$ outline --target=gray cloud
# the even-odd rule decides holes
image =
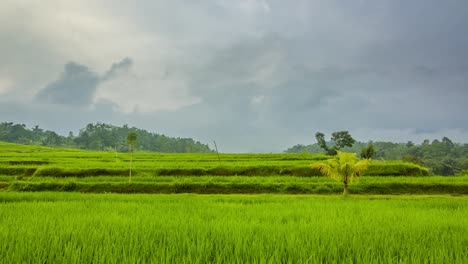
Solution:
[[[422,141],[425,137],[451,136],[455,140],[468,142],[468,118],[465,114],[468,95],[468,36],[465,28],[468,23],[468,2],[463,0],[438,1],[434,0],[394,0],[374,1],[368,0],[348,2],[337,0],[316,1],[298,0],[292,4],[280,0],[206,1],[194,3],[186,1],[142,1],[116,5],[111,1],[83,1],[56,7],[48,4],[18,8],[14,2],[0,4],[0,38],[9,40],[1,43],[0,53],[6,62],[0,66],[0,83],[9,84],[2,89],[1,119],[29,120],[31,116],[54,129],[76,129],[91,121],[125,123],[176,136],[190,136],[206,142],[216,139],[223,151],[280,151],[293,144],[314,142],[313,134],[317,131],[328,133],[339,130],[349,130],[360,140]],[[36,99],[26,105],[17,103],[27,94],[42,88]],[[58,79],[51,83],[64,61],[81,61],[83,65],[70,63]],[[128,58],[109,67],[114,57],[131,54],[136,63]],[[73,123],[61,115],[72,112],[79,116]],[[15,17],[28,17],[19,26]],[[67,107],[82,106],[78,111]]]
[[[64,70],[58,80],[53,82],[48,85],[37,94],[36,99],[37,101],[46,103],[70,105],[83,106],[89,105],[92,101],[96,88],[100,81],[99,75],[91,71],[85,66],[72,62],[70,62],[65,65]]]
[[[74,62],[70,62],[65,65],[63,73],[60,75],[59,79],[49,84],[44,88],[39,91],[35,98],[37,102],[77,106],[88,106],[93,103],[96,91],[99,84],[103,82],[111,79],[121,72],[129,69],[132,64],[132,60],[130,58],[126,58],[121,61],[113,64],[107,72],[101,76],[91,70],[87,67]]]
[[[133,62],[130,58],[124,58],[124,59],[117,63],[112,64],[111,68],[101,77],[101,80],[104,81],[112,78],[113,77],[114,77],[120,73],[127,71],[128,71],[131,66],[132,66]]]

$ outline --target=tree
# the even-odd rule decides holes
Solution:
[[[439,175],[453,175],[457,174],[460,170],[460,169],[456,160],[452,158],[448,157],[449,158],[445,158],[440,161],[436,161],[434,165],[433,166],[432,165],[434,174]]]
[[[318,145],[327,152],[329,151],[329,149],[326,143],[325,136],[323,133],[319,132],[318,131],[315,135]]]
[[[355,142],[356,142],[349,133],[348,131],[338,131],[340,132],[336,132],[332,133],[332,138],[330,139],[336,143],[335,148],[337,150],[339,150],[345,147],[352,147]]]
[[[455,145],[448,137],[444,137],[442,138],[443,148],[445,152],[450,152],[455,146]]]
[[[52,131],[46,131],[45,133],[46,137],[43,142],[43,145],[50,146],[58,146],[62,143],[61,142],[62,137],[61,137],[56,133]]]
[[[74,138],[75,138],[72,131],[70,131],[68,135],[65,139],[64,142],[67,147],[73,147],[74,143]]]
[[[427,139],[417,144],[410,141],[403,143],[381,142],[370,142],[366,143],[360,142],[356,142],[351,148],[345,147],[346,152],[355,152],[359,155],[363,149],[372,143],[375,149],[375,154],[374,159],[401,160],[418,164],[430,168],[432,173],[439,175],[445,175],[456,174],[462,170],[468,170],[468,144],[452,142],[447,136],[433,142]],[[324,152],[318,143],[308,145],[297,145],[285,151],[288,152],[300,153],[305,150],[310,153],[319,153]],[[326,142],[331,150],[326,152],[329,153],[333,148],[333,143]],[[323,136],[318,138],[325,138]]]
[[[83,149],[106,151],[109,147],[115,148],[119,151],[127,151],[126,137],[129,132],[135,132],[138,136],[138,148],[145,151],[168,152],[213,152],[207,144],[203,144],[190,138],[181,138],[169,137],[133,127],[129,128],[127,124],[121,127],[103,123],[89,124],[84,128],[79,130],[78,136],[70,132],[67,136],[62,136],[52,131],[40,129],[38,125],[28,130],[24,124],[15,124],[12,122],[0,122],[0,141],[25,144],[29,144],[62,147],[75,147]]]
[[[361,150],[361,158],[367,159],[371,159],[374,158],[375,154],[374,144],[370,144],[369,145]]]
[[[422,166],[426,165],[424,163],[418,156],[409,154],[410,155],[406,155],[402,157],[402,161],[411,163],[416,164]]]
[[[338,151],[345,147],[352,147],[355,142],[356,142],[349,133],[348,131],[338,131],[340,132],[336,132],[332,133],[331,141],[334,143],[334,146],[331,148],[328,147],[323,133],[319,132],[317,132],[315,136],[319,146],[323,149],[325,150],[328,155],[336,155]]]
[[[343,194],[346,195],[349,193],[348,188],[348,184],[356,178],[362,171],[366,170],[370,161],[366,159],[360,160],[357,158],[355,153],[349,153],[337,151],[337,156],[331,159],[329,159],[327,163],[318,163],[312,164],[312,168],[318,169],[321,173],[327,176],[336,180],[344,183],[344,189]]]
[[[137,134],[134,132],[129,132],[127,135],[127,143],[129,147],[129,150],[131,154],[130,166],[129,177],[129,183],[131,183],[132,170],[132,166],[133,154],[135,147],[137,143]]]

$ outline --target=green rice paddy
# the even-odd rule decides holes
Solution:
[[[105,192],[128,193],[198,193],[202,194],[215,193],[233,194],[240,193],[327,194],[339,194],[342,190],[341,184],[322,176],[320,172],[311,168],[311,164],[323,161],[330,157],[318,154],[220,154],[219,159],[217,154],[169,154],[136,152],[134,156],[132,183],[128,184],[129,164],[129,154],[125,153],[85,151],[73,149],[58,149],[36,146],[27,146],[0,142],[0,190],[19,191],[68,191],[101,193]],[[442,177],[430,176],[427,169],[414,164],[397,161],[373,161],[365,176],[350,186],[350,192],[359,194],[468,194],[468,176],[452,177]]]
[[[313,163],[325,160],[328,156],[307,154],[221,154],[219,160],[216,154],[177,154],[135,153],[134,175],[130,184],[128,177],[129,154],[125,153],[99,152],[17,145],[0,142],[0,263],[468,263],[468,176],[430,176],[426,168],[398,161],[375,161],[368,173],[350,186],[351,196],[341,196],[342,184],[320,175],[309,166]]]
[[[7,263],[468,263],[468,197],[430,196],[360,196],[344,197],[340,196],[240,195],[134,195],[55,193],[0,193],[0,263]]]

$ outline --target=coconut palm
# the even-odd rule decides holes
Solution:
[[[332,159],[330,159],[325,163],[318,163],[312,164],[312,167],[319,170],[323,174],[327,176],[336,180],[344,183],[344,189],[343,194],[348,195],[348,183],[355,179],[359,174],[361,172],[367,169],[370,160],[365,159],[361,160],[357,158],[355,153],[349,153],[338,151],[336,156]]]

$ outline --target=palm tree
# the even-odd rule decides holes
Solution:
[[[368,167],[370,160],[365,159],[361,160],[357,158],[355,153],[349,153],[338,151],[336,156],[332,159],[329,159],[327,163],[318,163],[312,164],[312,167],[319,170],[323,174],[327,176],[336,180],[344,183],[344,189],[343,194],[346,195],[348,194],[348,183],[358,176],[360,172],[364,171]]]

